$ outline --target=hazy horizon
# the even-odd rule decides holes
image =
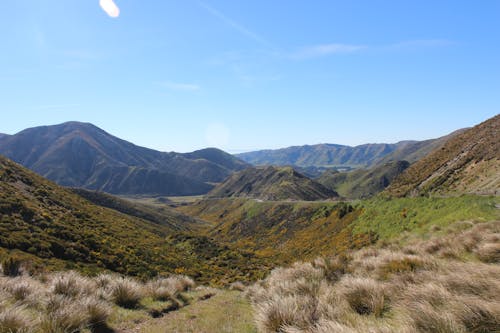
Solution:
[[[138,145],[162,151],[186,152],[212,146],[234,153],[262,149],[273,149],[307,144],[330,143],[354,146],[366,143],[393,143],[403,140],[422,140],[440,137],[461,128],[473,126],[499,113],[500,107],[500,45],[496,31],[500,31],[500,1],[473,3],[451,1],[389,2],[380,3],[327,1],[309,2],[229,1],[225,0],[168,2],[119,0],[62,1],[44,2],[28,0],[0,3],[0,37],[3,43],[0,55],[0,108],[3,114],[0,133],[13,134],[29,127],[62,123],[71,120],[90,122],[116,136]]]

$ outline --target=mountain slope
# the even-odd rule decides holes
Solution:
[[[415,163],[396,179],[387,189],[387,193],[396,196],[419,195],[431,193],[444,194],[478,193],[485,194],[493,194],[498,193],[500,186],[500,132],[500,114],[482,123],[451,138],[440,148],[435,150],[424,158]]]
[[[70,122],[58,125],[30,128],[13,135],[0,138],[0,153],[44,176],[64,186],[81,187],[118,194],[141,194],[190,195],[207,193],[213,186],[208,183],[223,181],[232,172],[244,169],[245,163],[237,161],[234,157],[224,152],[214,149],[207,153],[197,152],[189,154],[165,153],[141,147],[115,137],[91,124],[75,122]],[[222,165],[216,162],[222,160]]]
[[[96,205],[112,209],[125,214],[146,220],[153,223],[166,226],[173,231],[190,231],[195,230],[207,223],[201,221],[180,213],[173,209],[165,205],[161,207],[134,202],[116,197],[103,192],[91,191],[79,188],[71,188],[70,190],[80,196]]]
[[[398,161],[396,162],[390,162],[368,169],[360,169],[349,172],[326,171],[319,177],[315,179],[319,183],[337,192],[342,196],[346,198],[355,199],[366,198],[374,195],[384,190],[393,180],[396,177],[409,167],[409,162],[405,161]]]
[[[419,160],[434,150],[441,147],[443,145],[450,139],[455,136],[467,130],[468,129],[460,129],[445,136],[435,139],[420,141],[403,141],[398,144],[398,148],[391,153],[385,156],[381,159],[376,161],[376,165],[381,165],[389,162],[400,161],[404,160],[413,163]]]
[[[144,219],[124,214],[115,210],[95,205],[72,192],[45,179],[9,160],[0,156],[0,258],[5,256],[7,252],[13,252],[31,262],[30,269],[77,269],[94,272],[106,269],[126,274],[145,277],[163,273],[183,272],[203,281],[231,280],[239,276],[251,277],[261,269],[263,264],[257,264],[253,255],[250,253],[233,250],[207,237],[175,232],[174,228],[166,223],[152,223]],[[184,220],[170,221],[174,224],[182,225]],[[231,258],[231,267],[228,267],[227,258]]]
[[[219,185],[210,192],[207,197],[245,197],[266,200],[303,200],[310,201],[326,199],[337,196],[335,192],[330,190],[297,172],[290,167],[280,167],[265,167],[249,168],[234,174],[228,178],[225,182]]]
[[[239,158],[254,165],[276,165],[281,166],[288,165],[302,167],[326,167],[349,168],[364,168],[382,164],[392,161],[405,160],[412,163],[423,157],[432,150],[440,146],[451,136],[455,135],[461,131],[457,131],[449,135],[436,139],[421,141],[403,141],[393,144],[366,144],[353,147],[333,144],[325,144],[297,146],[274,150],[264,150],[244,153],[235,155]]]

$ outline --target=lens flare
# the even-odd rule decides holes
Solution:
[[[120,12],[120,10],[113,0],[100,0],[99,5],[100,3],[101,8],[111,17],[113,18],[117,18],[119,16]]]

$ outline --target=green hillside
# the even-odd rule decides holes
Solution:
[[[208,233],[209,236],[244,249],[253,250],[260,256],[273,258],[273,262],[286,262],[314,257],[321,254],[342,253],[350,249],[360,248],[381,240],[389,240],[399,236],[404,232],[418,232],[432,225],[445,226],[455,222],[467,220],[482,222],[500,220],[500,211],[494,207],[499,201],[498,197],[470,196],[443,198],[409,198],[389,199],[376,197],[372,199],[349,203],[341,202],[299,202],[260,202],[250,199],[212,199],[200,201],[192,205],[178,208],[184,212],[211,222],[213,226]]]
[[[129,275],[149,277],[170,272],[181,272],[195,277],[200,281],[216,283],[241,278],[249,279],[264,272],[263,262],[258,262],[251,253],[231,249],[207,237],[172,232],[172,227],[164,224],[152,223],[148,220],[123,214],[111,209],[95,205],[66,189],[62,188],[5,158],[0,158],[0,257],[10,253],[15,253],[29,262],[29,269],[33,271],[49,269],[76,269],[88,272],[96,272],[106,269]],[[179,220],[176,224],[182,225],[183,220]]]
[[[355,199],[368,198],[382,191],[400,174],[411,165],[406,161],[398,161],[394,162],[390,162],[368,169],[360,169],[349,172],[326,171],[319,177],[315,180],[326,187],[335,191],[341,196],[346,198]]]

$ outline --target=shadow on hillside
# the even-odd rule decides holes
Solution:
[[[119,332],[110,327],[105,323],[103,324],[97,325],[91,328],[91,332],[94,333],[119,333]]]

